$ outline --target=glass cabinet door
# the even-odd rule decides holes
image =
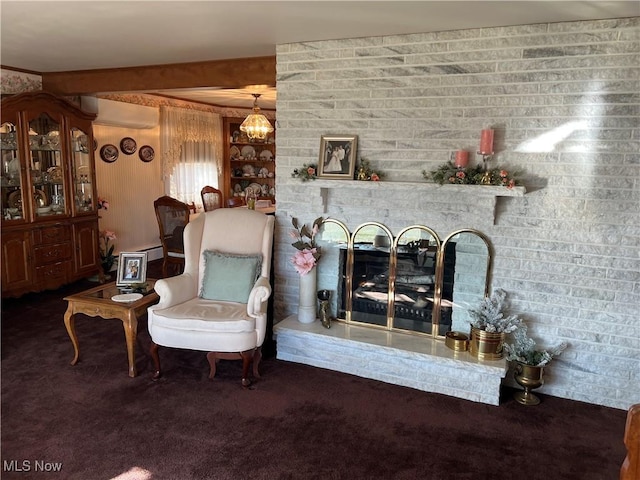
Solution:
[[[84,212],[93,211],[96,206],[97,199],[93,198],[93,178],[94,174],[91,165],[90,148],[93,148],[90,144],[90,136],[79,128],[73,127],[71,130],[72,169],[74,203],[76,212]]]
[[[44,112],[29,122],[29,137],[30,153],[29,164],[32,185],[33,207],[36,218],[49,217],[65,213],[64,206],[60,207],[60,203],[56,204],[55,209],[53,203],[54,199],[64,198],[65,182],[62,148],[62,140],[60,130],[60,124]]]
[[[18,153],[18,140],[15,124],[8,122],[4,122],[0,129],[0,150],[2,157],[1,195],[3,220],[8,221],[23,220],[22,189],[22,183],[20,161]]]

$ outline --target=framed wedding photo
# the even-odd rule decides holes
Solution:
[[[120,252],[119,256],[116,286],[126,286],[134,284],[146,282],[147,258],[147,252]]]
[[[321,136],[320,152],[318,166],[318,177],[329,179],[338,179],[353,180],[356,162],[357,144],[357,136],[348,136]]]

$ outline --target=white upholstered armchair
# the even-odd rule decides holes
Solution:
[[[273,239],[274,217],[250,210],[222,208],[201,214],[187,225],[184,233],[185,255],[185,270],[181,275],[159,280],[154,285],[160,298],[159,303],[148,308],[148,327],[152,342],[150,352],[155,365],[154,380],[161,376],[158,346],[205,351],[210,365],[210,378],[214,378],[217,359],[243,359],[242,385],[249,386],[249,368],[252,361],[254,377],[259,377],[258,366],[261,359],[261,347],[265,338],[267,319],[267,301],[272,292],[269,280]]]

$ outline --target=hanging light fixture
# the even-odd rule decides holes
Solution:
[[[242,123],[240,127],[241,131],[246,133],[250,140],[264,140],[268,134],[275,130],[269,121],[264,115],[260,113],[260,109],[257,104],[260,94],[251,94],[255,97],[253,109],[253,113],[249,114]]]

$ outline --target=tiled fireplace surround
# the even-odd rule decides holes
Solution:
[[[393,332],[336,322],[327,330],[317,321],[312,324],[301,324],[294,313],[275,326],[278,358],[334,370],[405,386],[495,405],[499,404],[501,383],[507,372],[506,361],[480,361],[466,352],[455,352],[445,346],[443,341],[424,336]],[[511,190],[500,187],[441,186],[412,183],[334,182],[320,180],[304,186],[306,198],[310,204],[320,207],[325,217],[329,211],[340,211],[353,221],[357,221],[348,205],[363,202],[371,206],[366,212],[377,212],[379,216],[366,218],[366,213],[361,221],[379,221],[396,231],[407,226],[425,222],[420,212],[427,208],[442,212],[441,224],[428,226],[439,232],[441,239],[450,231],[443,230],[454,217],[461,226],[472,219],[476,226],[480,223],[493,224],[495,209],[500,197],[521,197],[525,189],[521,187]],[[318,288],[335,289],[335,279],[325,278],[319,273]],[[278,221],[287,222],[285,217]]]

